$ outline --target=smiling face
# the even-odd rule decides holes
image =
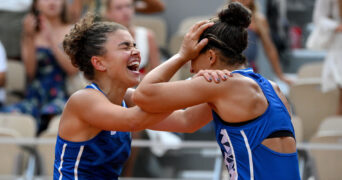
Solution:
[[[104,46],[106,51],[102,58],[102,63],[106,70],[107,75],[112,79],[121,83],[125,84],[129,87],[132,87],[138,84],[140,80],[139,67],[141,58],[140,57],[140,53],[138,49],[136,49],[134,40],[130,34],[127,30],[121,30],[121,29],[107,35],[107,40]]]

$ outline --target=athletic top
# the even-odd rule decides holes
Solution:
[[[101,131],[100,133],[90,140],[82,142],[73,142],[67,141],[58,136],[55,148],[54,176],[54,180],[89,179],[106,179],[117,180],[122,170],[123,165],[130,155],[131,143],[131,136],[130,132],[108,131]],[[95,83],[90,84],[86,88],[96,89],[102,92]],[[122,106],[128,108],[123,100]]]
[[[246,77],[248,77],[256,81],[262,90],[268,102],[268,107],[264,114],[253,120],[240,126],[233,126],[229,123],[224,122],[214,110],[213,114],[215,125],[216,138],[221,150],[231,180],[300,180],[297,153],[282,153],[276,152],[263,145],[261,142],[274,132],[281,131],[288,131],[294,134],[294,130],[291,122],[291,118],[285,106],[276,93],[269,81],[260,75],[253,72],[252,68],[234,71],[232,73],[238,73]]]

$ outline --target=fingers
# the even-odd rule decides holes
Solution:
[[[206,20],[205,20],[197,22],[189,31],[189,34],[193,35],[192,36],[191,38],[195,40],[195,39],[199,39],[200,35],[209,27],[210,27],[215,24],[213,22],[209,22]]]
[[[196,24],[192,26],[190,30],[190,32],[195,32],[198,28],[204,24],[208,23],[208,21],[207,20],[204,20],[200,21],[196,23],[194,23]]]
[[[208,72],[204,72],[203,75],[205,79],[209,82],[213,81],[212,80],[212,77],[211,76]]]
[[[201,70],[193,77],[197,77],[202,76],[209,82],[212,82],[213,79],[215,83],[219,83],[222,81],[220,80],[226,81],[228,78],[233,77],[231,72],[227,70]]]
[[[197,51],[201,51],[208,43],[208,39],[206,38],[203,39],[197,44],[195,48],[196,48]]]
[[[208,21],[204,24],[203,24],[196,29],[195,28],[194,37],[195,39],[199,39],[202,33],[208,28],[214,25],[214,23],[212,22],[208,22]]]
[[[228,79],[228,74],[227,74],[223,71],[218,71],[215,73],[217,73],[220,79],[224,80],[224,81]]]

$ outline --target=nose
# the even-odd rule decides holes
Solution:
[[[135,47],[133,49],[132,47],[131,54],[132,55],[140,55],[140,51]]]

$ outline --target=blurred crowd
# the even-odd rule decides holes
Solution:
[[[141,55],[140,71],[143,76],[164,61],[163,59],[173,53],[168,47],[160,43],[158,28],[154,29],[147,28],[135,18],[137,12],[140,17],[143,13],[145,17],[157,17],[167,10],[166,3],[161,0],[13,0],[0,2],[0,113],[21,113],[30,115],[36,120],[37,136],[45,130],[52,118],[60,114],[69,96],[76,90],[84,87],[87,82],[72,64],[64,52],[61,44],[64,37],[75,23],[88,12],[99,14],[104,20],[117,22],[126,27],[134,38]],[[285,68],[289,63],[289,54],[296,50],[305,48],[303,41],[306,30],[304,25],[292,23],[288,16],[288,5],[286,0],[265,0],[260,2],[256,0],[238,0],[251,10],[253,15],[252,22],[248,30],[249,45],[244,54],[247,58],[250,66],[256,71],[262,73],[259,53],[264,53],[272,71],[274,72],[275,78],[282,82],[287,86],[294,85],[295,79],[287,73],[297,73]],[[342,116],[342,61],[341,57],[342,35],[342,0],[316,0],[316,5],[314,6],[313,19],[314,28],[324,28],[324,34],[332,35],[330,46],[320,49],[327,53],[324,57],[321,82],[323,91],[326,92],[337,89],[339,93],[336,114]],[[25,84],[24,89],[10,89],[11,83],[19,83],[9,77],[9,71],[15,71],[9,63],[18,63],[23,67]],[[138,157],[139,151],[133,151],[132,158],[125,172],[126,176],[132,176],[135,161]],[[147,134],[135,134],[135,138],[141,138]],[[228,2],[226,0],[222,0],[222,6]],[[178,78],[185,78],[181,74]],[[159,26],[159,30],[163,27]]]

